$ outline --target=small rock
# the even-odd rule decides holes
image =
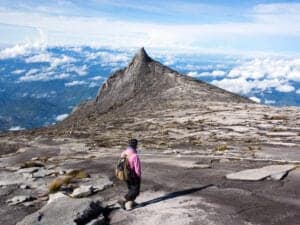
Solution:
[[[75,189],[71,195],[72,197],[76,198],[87,197],[93,194],[93,191],[94,189],[92,185],[87,185],[89,186],[80,186],[80,187]]]
[[[7,200],[6,202],[10,205],[15,205],[25,202],[35,200],[35,198],[31,196],[21,195],[20,196],[16,196],[11,199]]]
[[[41,201],[48,201],[49,199],[49,197],[47,196],[45,196],[38,199]]]
[[[39,167],[29,167],[31,168],[26,168],[20,169],[16,172],[18,173],[32,173],[36,172],[41,168]]]
[[[55,172],[54,170],[40,169],[38,171],[33,173],[33,177],[36,178],[42,178],[46,176],[48,176]]]
[[[112,186],[113,184],[113,182],[107,177],[103,177],[99,179],[98,179],[95,181],[93,183],[94,192],[102,191]]]
[[[61,170],[57,173],[59,173],[59,175],[63,175],[67,173],[66,172],[65,170]]]
[[[230,162],[230,160],[226,158],[222,158],[222,160],[221,158],[219,162],[222,163],[226,163]]]
[[[26,184],[23,184],[19,186],[21,187],[19,188],[24,189],[30,189],[31,187],[30,186]]]
[[[31,207],[34,206],[34,202],[24,202],[23,205],[27,207]]]
[[[207,164],[199,164],[196,163],[186,166],[186,168],[191,169],[202,169],[211,168],[211,165]]]
[[[170,154],[174,153],[174,150],[166,150],[162,152],[164,153],[162,154]]]

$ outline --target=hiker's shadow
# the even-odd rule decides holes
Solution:
[[[158,197],[154,199],[143,202],[138,204],[135,208],[140,208],[163,201],[174,198],[186,195],[191,194],[193,193],[207,188],[213,186],[213,184],[211,184],[204,186],[200,187],[192,188],[179,191],[169,193],[160,197]]]

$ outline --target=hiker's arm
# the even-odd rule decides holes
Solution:
[[[135,157],[134,160],[134,167],[136,175],[140,177],[141,175],[141,165],[140,161],[138,157]]]

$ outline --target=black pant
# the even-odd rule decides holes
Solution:
[[[140,192],[140,188],[141,178],[136,176],[131,177],[128,181],[126,181],[128,189],[128,193],[125,196],[126,201],[134,201],[139,194]]]

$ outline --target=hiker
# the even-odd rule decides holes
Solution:
[[[129,144],[126,150],[122,152],[121,157],[122,158],[123,158],[127,157],[129,169],[130,171],[128,178],[126,181],[128,190],[128,193],[123,197],[125,198],[117,202],[121,205],[123,209],[129,210],[133,209],[134,205],[136,205],[135,200],[137,196],[138,196],[140,192],[141,174],[141,165],[139,157],[137,153],[137,149],[138,141],[135,139],[131,139],[128,144]]]

